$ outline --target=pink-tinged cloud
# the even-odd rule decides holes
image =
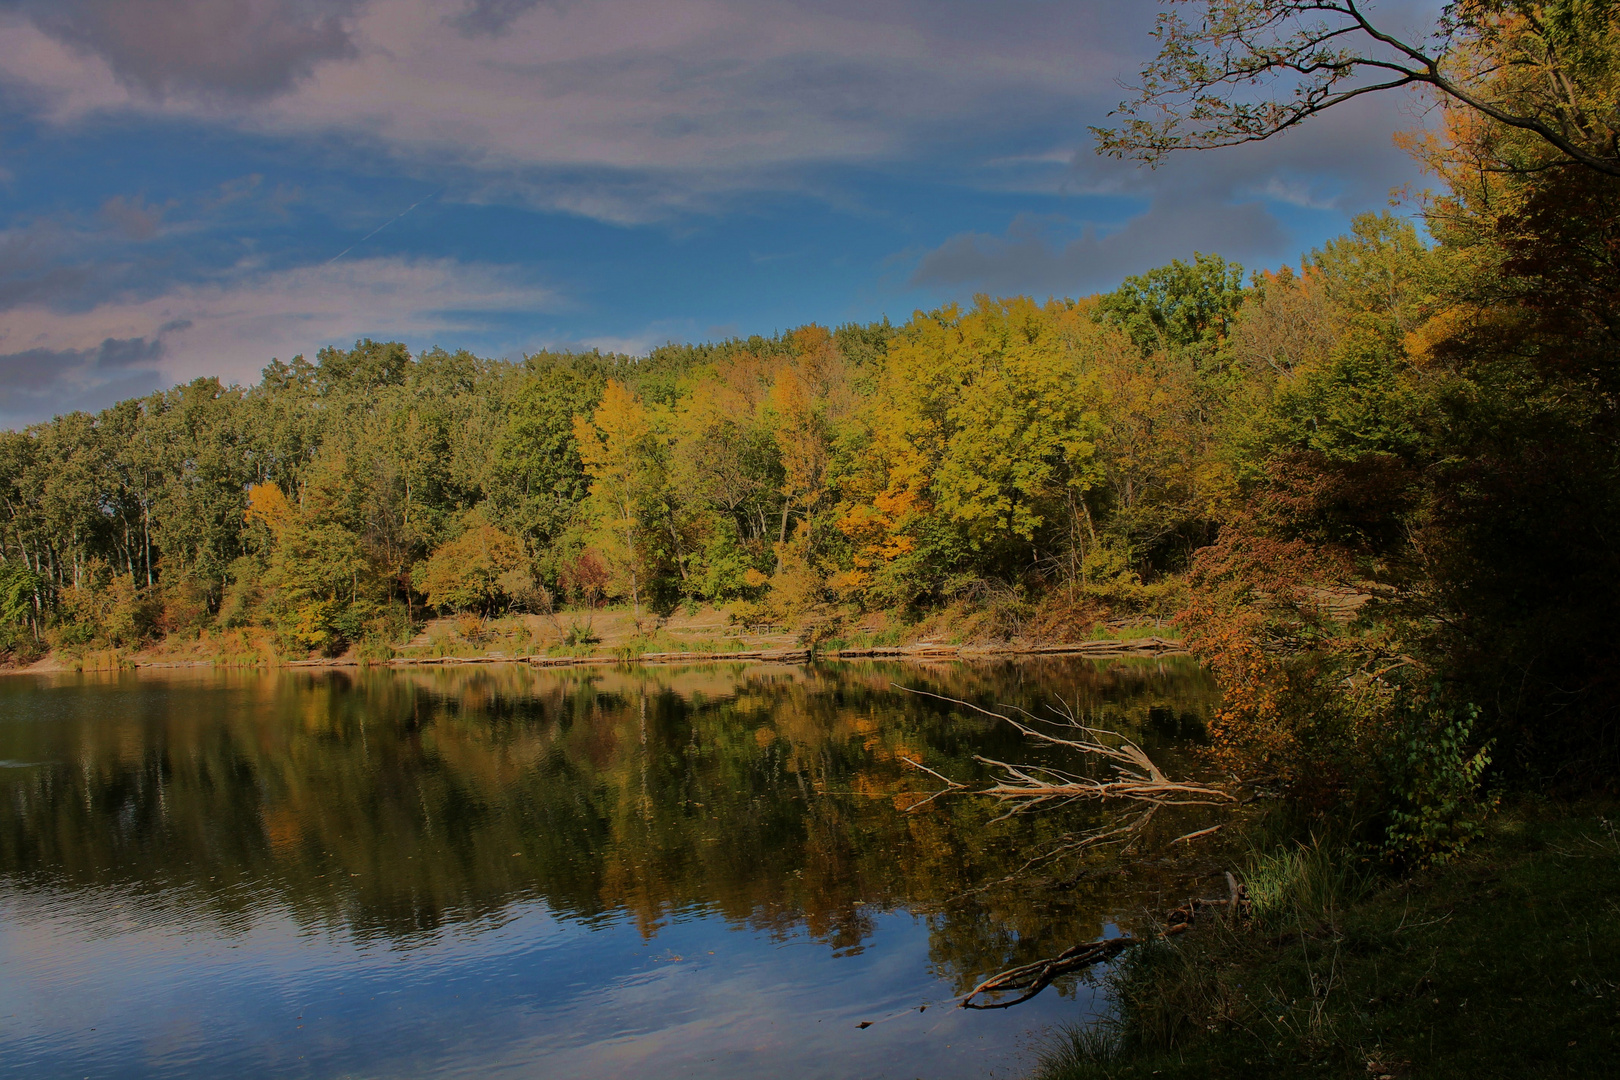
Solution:
[[[366,0],[21,0],[19,6],[40,29],[81,52],[97,54],[130,89],[158,98],[176,94],[207,97],[253,98],[286,90],[323,61],[355,55],[348,17]]]

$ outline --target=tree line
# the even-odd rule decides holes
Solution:
[[[371,341],[270,364],[252,387],[208,379],[0,435],[0,550],[10,645],[135,645],[157,634],[264,625],[290,649],[337,651],[365,639],[392,640],[430,612],[538,610],[549,604],[622,602],[656,617],[684,603],[729,604],[748,615],[814,625],[856,608],[924,609],[966,594],[1142,599],[1214,534],[1216,487],[1208,470],[1238,390],[1250,382],[1245,314],[1258,290],[1216,255],[1135,278],[1114,294],[1077,301],[978,298],[972,305],[918,313],[904,325],[805,326],[773,337],[656,349],[648,356],[542,353],[511,362]],[[1367,227],[1373,249],[1398,240],[1421,251],[1411,226],[1389,219]]]

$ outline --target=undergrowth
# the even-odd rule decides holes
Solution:
[[[1246,862],[1253,919],[1236,927],[1217,919],[1191,933],[1131,950],[1106,977],[1116,1007],[1111,1018],[1064,1031],[1043,1056],[1036,1080],[1090,1080],[1094,1078],[1308,1076],[1357,1078],[1607,1076],[1620,1056],[1620,943],[1610,931],[1620,913],[1620,846],[1610,806],[1558,807],[1525,801],[1492,819],[1476,848],[1452,861],[1402,879],[1381,876],[1349,846],[1323,840],[1253,851]]]

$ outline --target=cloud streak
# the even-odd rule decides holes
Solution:
[[[1113,287],[1126,275],[1178,258],[1190,258],[1194,248],[1239,258],[1275,251],[1287,245],[1288,233],[1259,204],[1229,205],[1206,201],[1159,203],[1119,228],[1103,232],[1093,225],[1084,227],[1080,236],[1065,241],[1058,233],[1059,223],[1026,216],[1015,219],[1004,235],[965,233],[953,237],[921,257],[911,278],[912,285],[957,290],[968,287],[1004,295],[1029,292],[1073,296]]]
[[[348,21],[364,0],[25,0],[20,8],[36,28],[80,52],[98,57],[131,93],[157,99],[173,97],[255,99],[288,90],[321,62],[358,55]]]
[[[23,304],[10,309],[0,330],[0,419],[10,425],[42,418],[67,407],[100,407],[128,393],[133,382],[144,390],[205,375],[251,383],[271,357],[313,352],[325,344],[345,344],[365,335],[401,338],[420,345],[497,333],[507,313],[553,311],[564,305],[557,294],[514,268],[424,259],[376,258],[268,272],[242,268],[217,283],[180,286],[150,298],[106,301],[84,310],[67,311],[41,304]]]
[[[1177,155],[1156,171],[1082,152],[1064,155],[1054,153],[986,164],[984,172],[1000,172],[1003,189],[1058,192],[1129,199],[1141,208],[1120,222],[1076,222],[1060,217],[1017,216],[1004,233],[960,232],[918,257],[908,283],[917,287],[959,292],[964,289],[1073,295],[1114,287],[1122,277],[1201,251],[1217,253],[1250,266],[1271,264],[1298,256],[1294,235],[1279,215],[1289,212],[1348,214],[1382,200],[1396,184],[1417,179],[1416,165],[1390,141],[1389,131],[1418,122],[1395,98],[1365,101],[1321,118],[1316,123],[1260,145]]]
[[[53,0],[50,7],[29,3],[0,25],[0,77],[62,125],[105,113],[181,117],[283,136],[335,135],[404,160],[504,179],[507,189],[576,212],[631,221],[657,212],[658,203],[690,207],[701,193],[792,187],[805,167],[895,162],[925,146],[956,144],[1052,120],[1112,94],[1118,45],[1143,20],[1117,5],[1013,0],[991,8],[961,0],[927,5],[917,0],[598,0],[590,4],[446,0],[154,0],[134,6],[123,0]],[[148,23],[128,13],[158,12]]]

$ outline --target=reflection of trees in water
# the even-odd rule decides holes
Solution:
[[[893,693],[894,681],[980,702],[1036,706],[1056,693],[1099,722],[1164,748],[1199,727],[1212,692],[1200,673],[1181,665],[1051,662],[921,668],[873,663],[810,668],[741,667],[552,671],[515,667],[131,680],[46,690],[15,683],[5,689],[0,711],[49,705],[61,719],[0,727],[0,758],[53,763],[0,776],[0,870],[16,884],[129,888],[190,918],[205,912],[232,926],[270,897],[306,925],[406,940],[449,924],[493,918],[515,901],[538,898],[561,915],[592,921],[626,911],[648,935],[673,913],[695,909],[781,935],[803,930],[839,950],[859,950],[878,911],[903,907],[928,914],[936,965],[958,981],[1093,935],[1120,895],[1108,878],[1055,890],[1003,887],[959,895],[1010,874],[1043,842],[1084,823],[1046,815],[989,826],[999,809],[980,799],[939,800],[917,815],[900,812],[920,778],[897,760],[907,755],[962,779],[978,775],[973,755],[1028,758],[1033,752],[1011,731],[930,700]]]

